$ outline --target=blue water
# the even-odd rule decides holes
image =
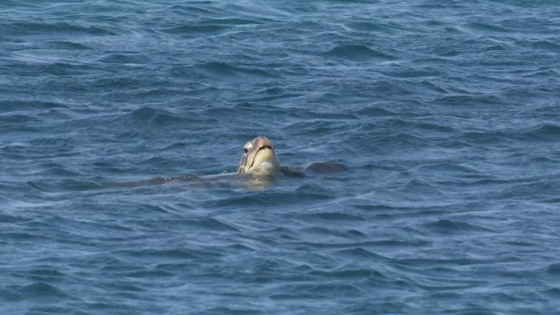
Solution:
[[[1,0],[0,11],[0,314],[560,314],[560,4],[556,1],[477,0],[281,1],[126,1],[122,0],[72,1]],[[205,175],[236,171],[245,143],[261,134],[273,140],[282,165],[304,167],[317,161],[348,164],[347,171],[282,179],[261,191],[234,184],[206,187],[177,182],[153,185],[110,188],[106,183],[144,180],[181,174]]]

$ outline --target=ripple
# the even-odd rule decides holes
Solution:
[[[212,259],[219,258],[221,255],[207,251],[190,250],[182,249],[158,250],[147,249],[145,250],[126,250],[121,252],[125,254],[136,257],[156,258],[159,260],[166,259],[191,260]]]
[[[560,140],[560,126],[552,124],[544,124],[535,129],[531,131],[526,133],[525,135],[531,138],[536,139],[556,142]]]
[[[211,76],[228,77],[232,77],[241,76],[257,78],[276,78],[277,76],[265,71],[258,69],[246,67],[239,67],[220,62],[209,62],[205,63],[195,65],[195,67],[204,74]]]
[[[505,28],[495,25],[484,23],[469,23],[464,25],[463,26],[468,28],[472,30],[479,31],[486,33],[493,33],[495,32],[502,33],[511,32]]]
[[[504,103],[499,97],[490,95],[447,95],[449,96],[444,96],[436,100],[436,102],[443,105],[460,106],[472,106],[495,105],[499,105]]]
[[[17,112],[39,111],[44,111],[52,109],[64,108],[68,108],[68,106],[59,103],[53,102],[49,102],[33,100],[29,100],[27,101],[11,101],[3,102],[3,105],[0,109],[0,113]]]
[[[535,78],[556,78],[560,77],[560,73],[552,69],[550,69],[544,68],[546,69],[541,69],[536,71],[532,71],[528,73],[523,75],[524,77]]]
[[[26,147],[27,154],[32,153],[38,156],[46,156],[50,154],[55,154],[59,156],[69,154],[71,155],[76,154],[75,149],[77,145],[76,139],[72,138],[67,138],[59,136],[56,136],[51,138],[36,138],[29,141],[29,146]],[[57,168],[64,169],[64,166],[57,163],[47,163],[42,165],[42,167],[53,168]]]
[[[252,309],[245,307],[240,308],[228,307],[221,306],[219,307],[209,308],[207,311],[211,314],[231,314],[240,315],[244,314],[251,315],[256,315],[267,314],[261,311]]]
[[[391,32],[391,29],[386,27],[382,24],[366,22],[355,22],[351,23],[346,23],[345,25],[350,28],[354,30],[360,31],[377,32]]]
[[[26,187],[31,188],[29,189],[40,191],[38,192],[48,193],[55,192],[57,191],[55,187],[42,181],[30,181],[26,182]]]
[[[305,215],[305,218],[314,221],[318,220],[333,221],[339,222],[348,221],[352,222],[359,221],[357,222],[364,221],[365,221],[365,219],[359,216],[350,214],[335,212],[321,212],[319,213],[315,213],[307,215]]]
[[[48,47],[54,49],[58,49],[71,51],[82,50],[92,50],[93,48],[82,43],[78,43],[70,41],[54,40],[56,41],[50,41],[45,45]]]
[[[396,57],[362,45],[339,45],[322,54],[323,56],[333,58],[339,58],[351,61],[381,60],[393,60],[397,59]]]
[[[121,53],[113,53],[105,55],[98,60],[105,63],[128,64],[147,64],[152,62],[151,59],[144,54],[140,53],[129,53],[125,54]]]
[[[372,269],[355,269],[346,268],[342,269],[329,271],[312,271],[308,273],[311,275],[315,275],[331,279],[337,279],[349,281],[350,280],[361,280],[369,278],[382,279],[388,279],[386,275],[376,270]]]
[[[556,275],[560,275],[560,263],[552,263],[554,264],[550,264],[547,268],[547,271],[551,274]]]
[[[2,236],[2,239],[7,240],[19,242],[24,241],[40,241],[45,239],[44,235],[40,235],[29,233],[20,232],[22,233],[5,232],[1,232],[0,236]]]
[[[214,218],[202,218],[204,219],[200,219],[188,221],[188,223],[194,226],[201,227],[201,228],[216,231],[239,231],[238,229],[221,221]]]
[[[355,248],[336,251],[334,251],[335,254],[340,255],[344,257],[350,257],[353,259],[366,259],[372,261],[388,261],[387,257],[382,256],[360,247]]]
[[[25,114],[13,113],[15,114],[0,115],[0,127],[6,128],[6,126],[16,125],[20,127],[17,130],[31,132],[38,131],[42,129],[36,125],[42,123],[35,115],[29,114]]]
[[[351,297],[356,298],[366,293],[357,286],[344,282],[335,282],[326,284],[321,283],[315,284],[296,284],[279,286],[278,291],[281,292],[299,292],[298,294],[292,293],[284,293],[272,294],[267,298],[274,299],[288,299],[292,300],[297,299],[313,299],[335,297],[333,296],[342,297]]]
[[[380,117],[395,116],[399,115],[396,113],[391,111],[384,108],[374,107],[366,107],[360,110],[355,114],[361,117]]]
[[[38,282],[36,283],[21,287],[18,291],[22,296],[27,299],[44,298],[65,298],[70,296],[59,289],[51,285],[47,284],[43,282]]]
[[[246,208],[251,207],[260,207],[265,206],[272,207],[276,207],[284,205],[291,204],[295,194],[298,198],[301,203],[324,200],[332,200],[332,195],[320,188],[315,189],[307,185],[303,185],[296,189],[298,190],[297,194],[291,193],[286,193],[279,191],[272,190],[261,193],[254,193],[237,197],[231,198],[209,203],[213,206],[231,208],[242,207]]]
[[[36,269],[30,272],[30,274],[34,276],[49,277],[62,277],[65,275],[64,274],[58,271],[50,269]]]
[[[427,78],[438,77],[442,74],[439,72],[434,70],[430,71],[423,70],[405,69],[395,69],[397,70],[387,71],[381,71],[379,72],[390,77],[399,78],[409,79],[410,78]]]
[[[429,223],[425,225],[425,228],[437,233],[444,234],[451,234],[469,232],[494,232],[491,230],[483,227],[470,224],[465,222],[452,220],[437,220],[439,221]]]
[[[550,41],[545,41],[547,40],[543,41],[538,41],[531,43],[531,47],[535,49],[539,49],[557,52],[558,51],[560,50],[560,44],[557,44]]]
[[[178,125],[204,125],[216,120],[215,118],[205,117],[196,117],[188,118],[178,114],[163,110],[151,108],[152,107],[141,107],[134,110],[129,113],[123,114],[113,120],[111,124],[123,126],[121,125],[123,124],[130,127],[139,128],[136,130],[146,133],[146,131],[150,131],[155,132],[159,130],[166,130],[175,128]],[[119,137],[129,137],[135,135],[125,131],[126,132],[120,134]],[[144,128],[150,128],[147,130]]]
[[[50,35],[55,34],[67,34],[80,35],[101,36],[116,35],[116,34],[102,27],[90,26],[79,26],[63,22],[51,24],[44,23],[22,22],[16,22],[11,25],[11,28],[16,31],[15,34],[22,35],[29,35],[46,34]]]
[[[331,113],[319,112],[308,110],[297,110],[289,113],[290,116],[299,118],[304,119],[312,120],[317,119],[322,119],[343,120],[355,120],[360,119],[356,115],[343,113]],[[324,98],[332,98],[332,95],[325,95]]]
[[[134,308],[131,306],[124,303],[110,303],[100,302],[97,302],[93,303],[87,303],[86,302],[85,309],[89,309],[97,311],[101,310],[105,312],[109,310],[113,312],[126,310],[128,312],[132,311]]]
[[[142,271],[132,272],[125,275],[126,277],[137,278],[153,278],[172,277],[176,275],[168,272],[157,270],[153,270],[151,271]]]
[[[204,20],[199,23],[201,25],[245,25],[262,24],[261,22],[254,20],[239,18],[219,18],[215,19],[208,19]]]
[[[163,29],[160,30],[166,33],[177,35],[191,36],[195,36],[203,34],[206,35],[214,35],[222,33],[229,28],[225,26],[221,25],[181,25],[177,26]]]
[[[193,3],[195,5],[190,5],[178,4],[170,6],[169,9],[172,12],[176,12],[181,15],[182,18],[186,14],[192,14],[196,16],[203,16],[210,15],[215,12],[212,7],[205,6],[212,3],[205,1],[198,1]]]
[[[307,242],[297,242],[296,244],[309,246],[315,248],[343,248],[366,247],[411,247],[424,246],[429,243],[421,240],[399,241],[401,240],[381,240],[379,241],[372,241],[349,243],[329,243]]]
[[[560,297],[560,288],[556,287],[550,289],[544,292],[547,294],[548,294],[552,295],[555,299],[556,298]]]
[[[28,221],[30,219],[23,217],[10,215],[8,214],[0,213],[0,222],[5,223],[20,223]]]

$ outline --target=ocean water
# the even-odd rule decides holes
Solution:
[[[0,314],[394,314],[560,314],[560,4],[556,1],[476,0],[280,1],[0,0]],[[255,191],[237,183],[209,187],[174,181],[158,185],[112,187],[106,183],[138,181],[182,174],[208,175],[236,171],[245,143],[260,134],[273,140],[282,165],[304,167],[316,162],[345,163],[349,169],[340,172],[312,174],[304,178],[280,178],[272,185]]]

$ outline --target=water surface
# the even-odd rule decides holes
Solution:
[[[554,1],[446,1],[424,0],[392,1],[115,1],[0,1],[0,280],[0,310],[5,314],[560,314],[559,152],[560,6]],[[104,190],[104,183],[189,174],[201,175],[235,171],[246,141],[263,134],[274,141],[282,164],[304,167],[314,162],[340,162],[350,166],[345,172],[279,180],[275,185],[259,192],[234,185],[204,188],[178,183]]]

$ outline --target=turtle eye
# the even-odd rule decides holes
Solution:
[[[248,148],[244,148],[244,153],[248,153],[249,149],[248,151]]]

